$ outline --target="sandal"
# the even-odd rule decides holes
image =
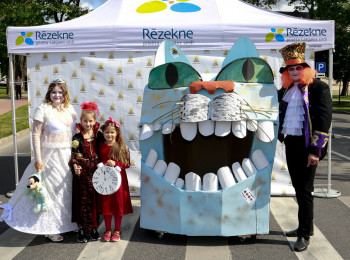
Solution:
[[[62,236],[58,234],[53,234],[55,235],[45,235],[45,237],[49,239],[50,240],[52,241],[50,242],[59,242],[63,241],[63,237]]]
[[[102,241],[109,242],[111,238],[111,231],[105,231],[105,232],[102,239],[104,240]]]
[[[112,242],[116,242],[120,241],[121,237],[121,231],[114,231],[113,236],[112,234],[111,240]]]

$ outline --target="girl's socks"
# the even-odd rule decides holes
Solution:
[[[111,230],[111,227],[112,215],[104,215],[104,219],[106,228],[106,230]],[[120,231],[122,219],[122,216],[114,216],[115,224],[115,230]]]
[[[104,219],[106,228],[106,230],[111,230],[111,225],[112,215],[104,215]]]

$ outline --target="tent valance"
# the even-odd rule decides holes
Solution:
[[[97,9],[81,17],[61,23],[29,27],[7,27],[7,36],[8,52],[14,54],[54,52],[119,51],[156,51],[162,40],[172,40],[184,50],[217,50],[230,49],[234,42],[243,35],[249,37],[258,49],[280,49],[290,42],[305,41],[308,48],[319,50],[334,48],[334,21],[311,20],[292,17],[263,9],[237,0],[192,0],[184,2],[139,0],[128,1],[116,0],[109,0]]]

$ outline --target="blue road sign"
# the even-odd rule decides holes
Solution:
[[[316,68],[317,72],[325,72],[326,70],[326,62],[317,62],[316,64]]]

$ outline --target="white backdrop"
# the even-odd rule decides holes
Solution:
[[[59,78],[65,80],[71,95],[71,103],[79,116],[81,111],[79,105],[85,101],[95,101],[99,105],[100,113],[98,120],[101,124],[111,116],[121,123],[124,138],[131,151],[131,168],[127,170],[131,196],[136,196],[140,195],[141,154],[139,150],[139,123],[141,114],[143,91],[148,81],[149,72],[153,68],[155,52],[80,52],[78,53],[47,53],[27,54],[28,96],[30,122],[32,126],[32,119],[35,108],[41,103],[46,93],[49,83],[53,80]],[[204,80],[210,80],[220,71],[222,63],[229,50],[223,51],[193,51],[185,53],[192,65],[202,76]],[[290,188],[290,180],[283,156],[283,147],[277,146],[275,163],[272,175],[272,195],[291,195]],[[283,62],[278,50],[259,50],[259,55],[269,63],[274,73],[276,86],[280,88],[280,75],[278,71]],[[314,63],[314,52],[308,48],[306,56],[309,63],[312,67]]]

